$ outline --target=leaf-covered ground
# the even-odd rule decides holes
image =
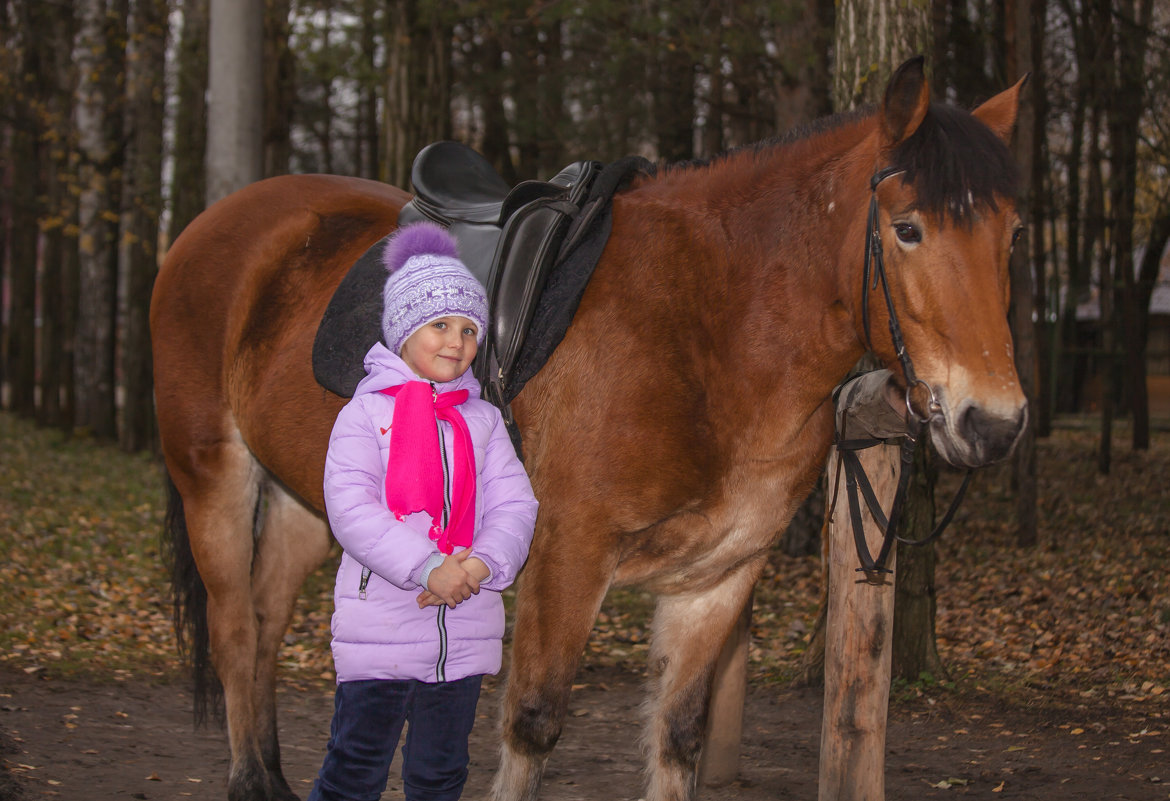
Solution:
[[[1072,420],[1039,445],[1040,545],[1023,551],[1016,546],[1010,468],[979,472],[957,518],[938,547],[938,642],[949,688],[992,688],[1025,704],[1040,700],[1108,699],[1120,706],[1141,706],[1156,719],[1170,714],[1170,493],[1170,434],[1157,433],[1149,453],[1131,452],[1122,432],[1115,443],[1112,474],[1096,473],[1096,433]],[[99,677],[149,673],[166,677],[178,671],[167,581],[159,540],[164,509],[160,467],[154,459],[63,437],[6,414],[0,417],[0,667],[34,673]],[[796,674],[815,615],[821,579],[819,558],[794,559],[776,552],[756,596],[751,663],[753,681],[785,682]],[[285,674],[303,681],[333,677],[328,648],[332,562],[310,579],[281,653]],[[651,598],[634,590],[610,593],[585,655],[589,663],[637,668],[648,647]],[[947,499],[957,477],[943,473],[938,496]]]

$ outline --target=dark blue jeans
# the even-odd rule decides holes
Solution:
[[[377,801],[386,787],[392,758],[405,723],[409,723],[403,748],[402,777],[406,801],[457,801],[468,776],[468,746],[483,676],[472,676],[460,680],[434,684],[410,680],[400,681],[374,680],[339,683],[335,695],[335,709],[326,756],[308,801]]]

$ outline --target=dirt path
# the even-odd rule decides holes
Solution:
[[[1105,708],[1015,709],[998,707],[992,697],[963,701],[898,703],[892,710],[888,735],[887,798],[894,799],[952,798],[1165,801],[1170,798],[1170,732],[1165,719],[1139,717]],[[128,680],[101,684],[0,672],[0,730],[8,741],[0,746],[9,777],[0,776],[0,799],[64,798],[91,801],[177,799],[222,800],[228,759],[225,736],[216,729],[197,731],[191,727],[190,696],[173,682]],[[642,697],[639,677],[613,669],[585,670],[575,691],[565,732],[549,763],[541,797],[546,801],[622,801],[641,797],[640,754],[637,739],[637,707]],[[747,706],[739,781],[728,787],[702,789],[700,798],[742,801],[815,800],[821,703],[817,692],[754,686]],[[281,736],[286,777],[303,798],[307,793],[324,749],[331,711],[330,687],[319,685],[289,686],[281,691]],[[494,711],[501,693],[496,682],[486,685],[480,722],[472,740],[473,766],[465,799],[484,799],[495,761]],[[386,801],[403,798],[393,775]]]

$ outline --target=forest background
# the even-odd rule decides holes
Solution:
[[[147,311],[153,277],[167,245],[200,210],[240,182],[287,172],[326,172],[377,178],[409,189],[409,166],[418,149],[436,139],[458,138],[486,154],[508,182],[548,177],[576,158],[609,161],[634,152],[663,162],[702,159],[771,137],[857,102],[896,65],[864,60],[865,28],[848,38],[839,32],[848,3],[817,0],[622,1],[510,0],[0,0],[0,252],[3,268],[1,374],[3,408],[47,425],[120,443],[127,452],[155,448]],[[1170,304],[1155,293],[1170,226],[1170,6],[1150,0],[921,0],[906,6],[929,21],[922,43],[935,97],[970,107],[1030,72],[1021,136],[1031,145],[1021,160],[1029,176],[1022,204],[1030,227],[1023,276],[1030,275],[1031,331],[1015,330],[1033,342],[1035,432],[1045,437],[1055,413],[1095,411],[1102,415],[1101,469],[1108,471],[1112,416],[1131,415],[1134,448],[1149,447],[1149,389],[1170,380]],[[239,143],[207,129],[208,109],[217,92],[259,110],[257,174],[208,187],[209,168]],[[215,22],[225,31],[254,32],[255,90],[243,75],[250,66],[221,51],[212,58]],[[1030,63],[1020,67],[1020,37],[1029,38]],[[871,20],[887,13],[881,0],[866,3]],[[890,2],[890,18],[907,12]]]
[[[975,495],[966,505],[983,527],[957,563],[981,573],[973,587],[943,576],[975,611],[942,639],[950,657],[985,667],[998,635],[975,636],[980,601],[1040,586],[1018,622],[1003,623],[1014,602],[991,609],[992,627],[1040,637],[1011,658],[1054,677],[1078,661],[1068,680],[1087,682],[1089,652],[1103,659],[1102,673],[1145,671],[1164,676],[1167,612],[1152,560],[1163,556],[1168,528],[1161,501],[1166,459],[1147,455],[1156,416],[1170,411],[1170,290],[1160,272],[1170,232],[1170,6],[1154,0],[647,0],[641,2],[525,0],[0,0],[0,396],[6,451],[31,457],[4,467],[13,500],[0,504],[0,544],[10,538],[11,558],[0,570],[15,600],[37,598],[32,626],[118,646],[73,620],[82,604],[59,588],[90,592],[91,582],[43,580],[79,564],[126,562],[126,541],[105,536],[125,512],[156,523],[157,509],[130,491],[116,491],[117,512],[90,512],[72,481],[49,501],[29,495],[75,473],[135,472],[105,455],[97,465],[64,467],[25,423],[65,432],[63,449],[109,443],[147,460],[156,452],[148,320],[151,285],[167,246],[206,205],[248,181],[288,172],[328,172],[385,180],[408,189],[413,154],[438,138],[463,140],[485,154],[509,183],[550,176],[577,158],[609,161],[634,152],[661,163],[708,159],[873,99],[902,56],[923,53],[935,97],[970,108],[1028,73],[1016,146],[1024,179],[1020,203],[1029,233],[1013,256],[1013,330],[1033,423],[1002,495]],[[1141,616],[1086,595],[1110,619],[1064,638],[1034,611],[1048,603],[1048,583],[1105,588],[1144,606]],[[901,586],[920,550],[926,563],[915,597],[930,601],[922,626],[934,632],[933,548],[899,553],[899,615],[910,608]],[[1059,546],[1119,572],[1106,579],[1046,567]],[[1010,528],[1019,546],[1045,540],[1050,552],[991,560],[983,549]],[[21,645],[14,660],[61,653],[55,641],[6,624]],[[1127,697],[1166,697],[1162,680],[1127,676],[1113,689]],[[775,581],[761,584],[754,630],[776,617]],[[1078,413],[1077,449],[1051,434],[1055,420]],[[254,122],[247,138],[221,123],[225,104]],[[327,602],[318,598],[305,628],[321,635]],[[1134,453],[1111,455],[1117,416]],[[122,652],[142,655],[143,641],[166,642],[156,626]],[[787,553],[816,553],[815,542],[783,538]],[[289,647],[318,673],[320,652]],[[803,588],[811,587],[820,573],[802,561]],[[1117,491],[1108,503],[1083,490],[1091,486]],[[234,36],[249,46],[225,50],[215,42]],[[81,522],[64,526],[41,516],[67,514]],[[1090,436],[1097,464],[1081,468]],[[1086,609],[1072,606],[1066,619],[1082,624]],[[1089,473],[1114,471],[1107,486]]]
[[[1150,395],[1170,388],[1170,286],[1158,287],[1170,228],[1170,7],[1151,0],[743,0],[614,2],[610,0],[0,0],[0,187],[1,300],[0,399],[4,409],[45,426],[116,443],[127,452],[156,450],[148,316],[151,285],[166,247],[206,205],[253,179],[289,172],[325,172],[381,179],[408,189],[411,159],[435,139],[463,140],[484,154],[508,182],[549,177],[573,159],[612,160],[634,152],[661,163],[700,159],[779,135],[834,111],[872,100],[895,65],[891,52],[924,53],[935,98],[971,107],[1028,73],[1016,150],[1025,176],[1020,205],[1029,232],[1013,263],[1013,326],[1023,382],[1033,404],[1033,428],[1016,458],[1018,540],[1036,542],[1035,436],[1047,437],[1056,414],[1091,412],[1100,416],[1097,469],[1110,471],[1114,417],[1127,416],[1134,450],[1150,448]],[[247,137],[222,122],[225,106],[251,121]],[[785,550],[816,550],[808,539]]]

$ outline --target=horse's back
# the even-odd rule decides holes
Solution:
[[[320,505],[319,469],[330,428],[342,401],[316,384],[311,367],[311,349],[317,326],[331,295],[345,273],[367,248],[394,228],[399,209],[411,196],[395,187],[362,179],[323,175],[291,175],[267,179],[248,186],[215,203],[190,223],[172,246],[156,279],[151,310],[157,406],[163,449],[171,469],[184,460],[194,461],[217,443],[241,437],[260,462],[311,504]]]

